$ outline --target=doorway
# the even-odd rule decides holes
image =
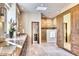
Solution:
[[[32,22],[32,43],[35,44],[39,44],[39,22]]]
[[[64,48],[70,50],[71,50],[71,14],[69,13],[65,15],[64,15],[63,19],[64,18],[63,22],[64,24]]]

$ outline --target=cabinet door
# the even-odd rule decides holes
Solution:
[[[43,42],[47,42],[46,35],[46,29],[42,29],[41,34],[41,41]]]
[[[41,27],[43,28],[47,28],[47,20],[41,20]]]

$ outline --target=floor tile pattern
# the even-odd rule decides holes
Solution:
[[[57,47],[55,43],[56,42],[51,42],[53,43],[48,43],[38,44],[34,44],[30,46],[27,50],[27,51],[26,55],[29,56],[75,56],[70,53],[62,49]]]

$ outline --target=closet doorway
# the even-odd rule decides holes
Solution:
[[[64,30],[64,48],[70,50],[71,50],[71,14],[69,13],[63,16],[63,18],[64,28],[63,26]]]
[[[35,44],[39,44],[39,22],[32,22],[32,43]]]

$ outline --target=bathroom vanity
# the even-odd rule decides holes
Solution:
[[[7,38],[5,39],[6,43],[5,46],[1,47],[0,48],[0,56],[19,56],[20,54],[20,56],[25,54],[26,52],[26,45],[27,41],[26,43],[27,39],[27,35],[21,35],[19,36],[15,37],[17,38]]]

